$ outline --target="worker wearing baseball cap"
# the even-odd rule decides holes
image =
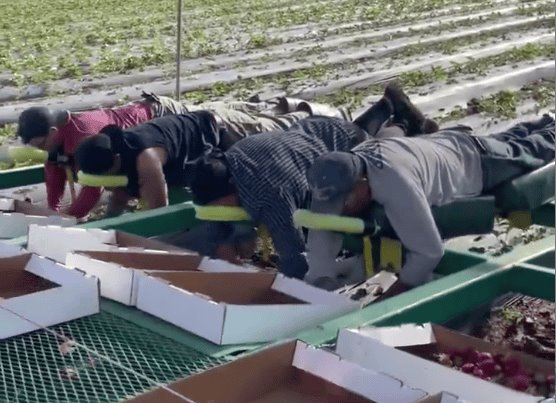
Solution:
[[[391,225],[406,251],[405,260],[397,284],[390,293],[394,293],[429,282],[434,270],[443,256],[443,243],[432,214],[431,206],[440,206],[461,198],[473,197],[489,191],[504,182],[543,166],[554,160],[554,120],[546,115],[536,121],[519,124],[504,132],[485,136],[475,136],[464,130],[446,129],[431,135],[411,138],[405,137],[367,140],[348,152],[334,152],[319,156],[308,171],[307,178],[312,195],[310,210],[316,213],[357,216],[365,212],[373,201],[381,204]],[[308,282],[323,283],[322,277],[329,277],[328,282],[335,281],[327,265],[323,265],[319,253],[330,253],[330,247],[311,240],[311,230],[307,247],[309,270],[305,278]]]

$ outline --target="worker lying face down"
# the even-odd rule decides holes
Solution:
[[[279,258],[279,270],[287,276],[302,278],[307,270],[307,262],[304,254],[305,248],[303,233],[295,227],[293,220],[294,211],[305,206],[308,200],[309,190],[306,174],[309,168],[318,157],[333,151],[348,151],[355,145],[369,137],[374,137],[393,112],[392,102],[385,96],[360,117],[352,123],[329,117],[313,117],[302,120],[287,130],[262,134],[241,140],[224,153],[216,152],[201,159],[196,164],[191,187],[194,202],[198,205],[223,206],[242,206],[255,223],[265,226],[268,230]],[[227,225],[213,223],[216,232],[216,225]]]
[[[127,187],[114,188],[108,209],[108,215],[116,215],[125,210],[129,197],[140,197],[146,202],[149,209],[161,207],[168,205],[167,185],[187,186],[190,163],[211,150],[220,143],[220,134],[213,114],[207,111],[200,111],[181,115],[168,115],[129,129],[123,130],[115,126],[109,126],[103,129],[99,135],[90,137],[82,141],[76,152],[76,161],[83,173],[95,175],[123,175],[127,177]]]
[[[308,172],[308,181],[312,190],[311,210],[316,213],[357,216],[364,212],[373,200],[382,205],[389,221],[406,251],[406,258],[397,282],[390,293],[394,294],[430,281],[433,272],[443,255],[443,244],[431,211],[431,206],[441,206],[459,198],[473,197],[492,190],[497,185],[541,167],[554,160],[555,152],[554,119],[547,115],[536,121],[519,124],[504,132],[483,136],[475,136],[463,131],[448,129],[426,136],[411,138],[395,138],[365,141],[350,152],[335,152],[326,154],[318,158]],[[310,263],[310,268],[305,281],[317,284],[329,284],[335,282],[334,273],[325,271],[331,266]],[[329,247],[322,244],[307,253],[317,255]],[[314,262],[323,262],[317,257]]]
[[[302,100],[280,97],[266,101],[249,102],[235,101],[208,102],[197,105],[193,105],[187,101],[178,101],[151,93],[142,93],[142,99],[122,106],[77,112],[66,110],[57,110],[46,107],[32,107],[25,110],[19,116],[17,133],[22,142],[49,152],[49,157],[45,165],[45,179],[49,209],[59,212],[68,174],[76,171],[74,160],[74,155],[78,146],[83,139],[98,134],[101,129],[109,125],[115,125],[123,129],[129,128],[163,116],[206,110],[213,114],[219,126],[225,129],[228,134],[220,147],[226,148],[243,137],[267,131],[286,128],[298,121],[313,114],[323,114],[350,119],[349,111],[324,105],[306,102]],[[81,218],[86,216],[99,200],[102,193],[102,187],[84,186],[78,196],[63,213]]]

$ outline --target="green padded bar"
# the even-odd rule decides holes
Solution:
[[[519,177],[497,188],[493,193],[496,198],[496,206],[504,212],[519,211],[531,211],[553,200],[555,195],[555,163],[553,162],[545,166],[525,175]]]
[[[491,232],[494,226],[495,208],[495,200],[493,196],[481,196],[479,197],[457,200],[449,204],[439,207],[432,207],[433,216],[442,238],[445,239],[472,234],[482,234]],[[387,218],[383,207],[377,203],[374,203],[369,213],[365,218],[366,222],[376,222],[373,226],[369,225],[368,228],[378,225],[380,228],[378,235],[398,239]]]

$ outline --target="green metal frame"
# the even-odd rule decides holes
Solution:
[[[6,189],[20,186],[24,186],[36,184],[44,182],[44,170],[43,165],[37,165],[35,166],[18,168],[2,171],[0,171],[0,189]]]

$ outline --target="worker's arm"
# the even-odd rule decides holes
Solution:
[[[137,168],[140,197],[146,202],[149,209],[153,209],[166,206],[168,205],[168,194],[165,177],[163,170],[163,164],[160,155],[155,148],[149,148],[140,153],[137,159]]]
[[[303,234],[300,229],[296,228],[293,221],[293,213],[295,209],[295,205],[287,200],[286,196],[281,197],[268,197],[269,201],[261,211],[258,221],[259,225],[266,225],[272,239],[274,247],[279,257],[280,272],[288,277],[303,278],[308,270],[308,266],[305,254],[305,246]]]
[[[79,218],[86,216],[96,205],[100,199],[103,189],[99,187],[82,187],[76,199],[71,205],[65,212],[67,214]]]
[[[112,190],[109,201],[106,214],[107,217],[114,217],[119,215],[123,213],[128,206],[128,202],[130,198],[125,188],[117,188]]]
[[[406,260],[399,277],[403,284],[414,287],[425,283],[431,280],[433,272],[444,254],[442,241],[434,220],[431,209],[422,190],[417,185],[398,177],[393,177],[385,188],[376,191],[382,193],[379,202],[383,204],[388,219],[400,240],[406,250]]]
[[[66,175],[64,168],[58,166],[56,163],[48,161],[45,165],[45,182],[46,186],[48,207],[54,211],[59,211],[65,187]]]

